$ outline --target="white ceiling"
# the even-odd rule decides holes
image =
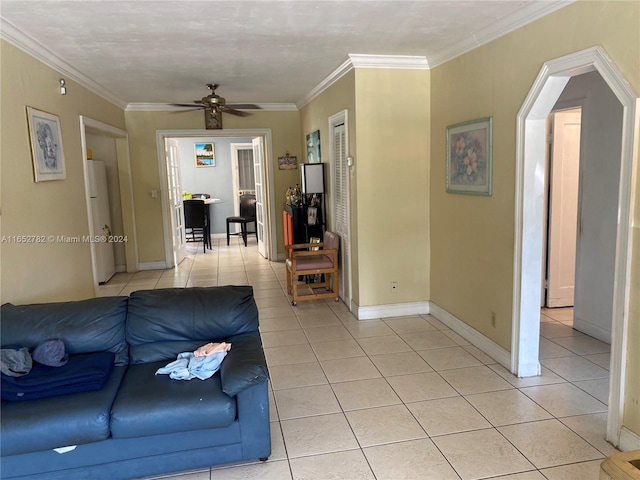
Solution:
[[[349,59],[349,54],[423,56],[431,68],[564,6],[574,0],[487,0],[355,1],[294,0],[268,1],[242,0],[228,1],[206,0],[197,1],[41,0],[1,0],[1,36],[58,70],[69,79],[78,81],[116,104],[190,102],[208,94],[206,83],[220,83],[218,93],[226,98],[228,103],[301,104],[311,91]]]

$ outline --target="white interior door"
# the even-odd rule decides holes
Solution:
[[[268,259],[267,249],[265,239],[265,196],[263,172],[264,154],[264,147],[262,138],[257,137],[252,140],[256,199],[256,233],[259,253],[264,257]]]
[[[183,201],[179,158],[178,153],[178,141],[171,139],[166,139],[166,152],[167,174],[169,201],[169,206],[173,244],[173,248],[175,265],[178,265],[186,257],[186,240],[184,224]]]
[[[548,251],[548,269],[547,274],[548,284],[546,306],[551,307],[566,307],[574,305],[576,246],[578,215],[579,164],[580,153],[581,109],[557,112],[553,114],[553,144],[550,171],[549,230]]]
[[[334,209],[334,217],[333,221],[334,231],[340,236],[340,245],[339,296],[350,307],[351,299],[351,279],[349,216],[349,172],[347,162],[347,138],[345,113],[340,118],[341,123],[331,125],[333,132],[333,142],[331,151],[332,171],[332,201]]]

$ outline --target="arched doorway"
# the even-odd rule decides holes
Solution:
[[[623,411],[628,312],[628,288],[630,273],[629,233],[630,229],[633,154],[637,101],[636,95],[601,47],[595,47],[545,63],[518,114],[517,121],[515,246],[514,251],[514,291],[511,363],[512,372],[522,377],[538,375],[541,371],[538,357],[539,341],[539,314],[543,216],[543,196],[546,120],[552,108],[570,79],[575,76],[594,71],[598,71],[623,107],[620,164],[620,175],[613,297],[611,317],[612,329],[609,408],[607,440],[619,446]]]

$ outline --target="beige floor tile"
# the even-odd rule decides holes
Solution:
[[[279,422],[275,421],[270,423],[271,437],[271,454],[269,457],[269,461],[282,460],[287,460],[287,455],[284,443],[284,439],[282,433],[281,427]]]
[[[282,287],[280,283],[277,281],[273,281],[271,282],[266,282],[252,283],[253,288],[255,293],[257,291],[267,290],[280,289],[280,291],[282,291]]]
[[[292,478],[289,467],[289,462],[285,460],[271,461],[250,464],[218,469],[213,469],[211,473],[211,480],[245,480],[249,479],[274,480],[287,480]],[[202,478],[202,480],[209,479],[209,476]]]
[[[588,393],[603,403],[603,404],[608,405],[609,393],[609,378],[605,378],[601,379],[589,380],[581,381],[577,381],[572,383],[582,390]]]
[[[382,355],[371,355],[370,359],[385,377],[389,376],[413,374],[418,373],[432,372],[433,370],[416,352],[401,352],[399,353],[393,353]]]
[[[581,334],[580,336],[569,337],[554,339],[554,342],[578,355],[585,355],[605,353],[610,352],[610,345],[609,345],[594,338]]]
[[[546,359],[541,360],[542,365],[569,381],[575,381],[596,379],[609,377],[608,371],[585,359],[577,356]]]
[[[453,398],[438,399],[407,404],[407,408],[411,411],[420,424],[427,432],[430,437],[472,430],[477,430],[491,427],[490,423],[462,397],[451,397]]]
[[[285,330],[301,329],[299,322],[295,316],[286,317],[268,318],[263,318],[261,315],[259,320],[260,324],[260,332],[280,331]]]
[[[540,324],[540,335],[545,338],[550,339],[580,335],[580,333],[573,329],[565,325],[555,322],[544,322]]]
[[[580,437],[556,419],[499,427],[498,430],[531,462],[535,465],[538,469],[603,458],[602,454]]]
[[[337,413],[341,412],[340,406],[332,389],[329,385],[312,386],[280,390],[274,392],[280,420],[285,420],[310,416]]]
[[[539,349],[539,358],[541,359],[561,357],[568,357],[574,355],[572,352],[552,341],[544,338],[540,338]]]
[[[557,321],[568,321],[573,320],[574,311],[572,307],[567,307],[565,308],[545,308],[541,309],[541,313]]]
[[[510,443],[494,429],[486,429],[441,436],[432,439],[437,446],[463,480],[469,480],[516,473],[533,470],[533,465]]]
[[[544,469],[541,471],[548,480],[598,480],[600,477],[600,468],[601,460],[594,460],[596,461],[585,462],[569,465]]]
[[[486,365],[496,364],[498,362],[483,352],[478,348],[472,345],[464,345],[461,347],[472,355],[482,363]]]
[[[460,393],[463,395],[509,389],[514,387],[498,375],[492,370],[486,366],[479,366],[475,367],[469,367],[451,370],[440,371],[440,375]]]
[[[384,378],[371,379],[337,383],[332,385],[334,391],[342,408],[344,411],[400,404],[402,402]]]
[[[443,333],[457,344],[461,346],[470,345],[470,342],[463,337],[457,333],[450,329],[441,330],[442,334]]]
[[[337,359],[321,361],[321,365],[327,377],[331,383],[374,378],[382,377],[372,362],[366,357],[355,357],[346,359]]]
[[[347,412],[345,414],[356,436],[361,447],[377,445],[416,439],[428,437],[423,429],[404,405],[395,405]]]
[[[386,318],[383,320],[395,333],[400,334],[436,330],[436,327],[435,327],[420,316],[407,316],[401,317]]]
[[[453,397],[458,396],[458,392],[437,373],[433,372],[388,377],[387,380],[396,392],[405,403],[436,399],[439,398]]]
[[[480,361],[461,347],[448,347],[446,348],[423,350],[418,352],[421,357],[436,371],[450,369],[483,365]]]
[[[564,417],[569,416],[603,412],[607,411],[607,406],[568,382],[562,384],[556,384],[522,388],[521,391],[546,410],[555,417]]]
[[[530,377],[517,377],[502,366],[498,364],[489,365],[487,366],[511,384],[518,388],[541,385],[560,383],[564,383],[567,381],[544,367],[541,367],[541,375]]]
[[[534,471],[496,477],[492,477],[491,480],[547,480],[538,470]]]
[[[289,301],[282,295],[277,296],[273,296],[260,298],[256,298],[255,301],[259,309],[271,307],[289,307]]]
[[[377,480],[410,480],[427,479],[450,480],[459,480],[458,476],[430,439],[415,440],[363,448],[364,453],[375,474]]]
[[[352,313],[348,311],[336,311],[336,315],[340,321],[344,324],[350,323],[359,322],[359,321],[356,316]]]
[[[317,360],[309,344],[304,345],[293,345],[282,347],[276,347],[264,348],[265,355],[269,366],[275,366],[292,364],[307,363]]]
[[[414,349],[417,350],[423,350],[436,348],[454,347],[458,345],[450,338],[441,331],[437,330],[430,331],[407,333],[399,335]]]
[[[335,325],[342,325],[339,319],[333,312],[327,313],[328,312],[316,313],[300,313],[296,311],[299,321],[300,325],[304,328],[309,328],[326,326]]]
[[[449,327],[439,320],[433,316],[431,315],[420,315],[420,317],[424,319],[433,326],[437,329],[440,330],[448,329]]]
[[[573,431],[579,435],[593,446],[605,456],[609,456],[619,451],[606,441],[607,417],[607,413],[594,414],[566,417],[559,420]]]
[[[348,331],[352,334],[354,338],[362,338],[380,336],[394,335],[395,333],[386,323],[380,320],[372,320],[368,321],[361,321],[357,323],[351,323],[347,325]]]
[[[275,288],[271,289],[258,290],[254,289],[254,297],[257,301],[258,299],[275,298],[284,297],[286,301],[287,299],[283,292],[281,288]]]
[[[411,351],[411,347],[398,336],[394,334],[395,335],[362,338],[356,339],[365,352],[369,355],[376,355]]]
[[[584,358],[607,370],[610,370],[610,352],[606,353],[588,355],[584,355]]]
[[[309,417],[282,421],[281,423],[286,447],[290,459],[299,457],[354,449],[358,448],[358,443],[344,415],[345,414],[335,414]]]
[[[286,306],[282,307],[267,307],[259,309],[260,315],[261,320],[265,319],[276,318],[295,317],[294,312],[290,306]]]
[[[274,391],[275,390],[315,385],[320,385],[329,383],[319,363],[317,362],[310,362],[310,363],[276,366],[269,366],[269,371]]]
[[[347,329],[342,325],[331,325],[329,326],[316,327],[308,328],[304,328],[304,331],[310,343],[316,343],[340,340],[347,340],[352,339],[352,337]]]
[[[270,422],[277,422],[279,419],[277,408],[277,406],[275,402],[275,397],[272,389],[268,391],[269,401],[269,406]]]
[[[499,426],[548,419],[552,418],[551,415],[525,395],[518,390],[505,390],[501,391],[470,395],[465,397],[468,402],[472,405],[494,426]]]
[[[294,480],[376,480],[361,450],[351,450],[342,452],[332,453],[301,458],[295,458],[290,461]]]
[[[144,477],[145,480],[157,479],[184,480],[210,480],[210,468],[207,467],[206,469],[199,469],[177,473],[175,473],[164,475],[148,477]]]
[[[293,345],[299,345],[308,344],[308,340],[302,329],[294,329],[296,330],[269,331],[261,333],[264,348],[273,347],[281,347]]]
[[[347,358],[366,356],[366,354],[354,339],[347,340],[339,340],[328,342],[314,343],[311,345],[316,355],[319,360],[325,360]]]

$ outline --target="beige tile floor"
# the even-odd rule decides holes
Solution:
[[[301,302],[293,308],[286,294],[284,264],[272,263],[258,255],[254,238],[246,249],[236,238],[228,248],[223,240],[213,239],[214,249],[205,254],[195,245],[189,247],[189,256],[174,270],[118,274],[100,290],[103,295],[128,294],[137,289],[252,284],[260,313],[261,329],[270,375],[272,454],[268,462],[210,468],[170,476],[178,480],[289,479],[467,480],[488,478],[506,480],[597,480],[600,461],[617,450],[604,440],[607,407],[609,346],[572,329],[572,309],[541,310],[541,358],[543,376],[519,380],[429,314],[358,322],[344,304],[331,301]]]

